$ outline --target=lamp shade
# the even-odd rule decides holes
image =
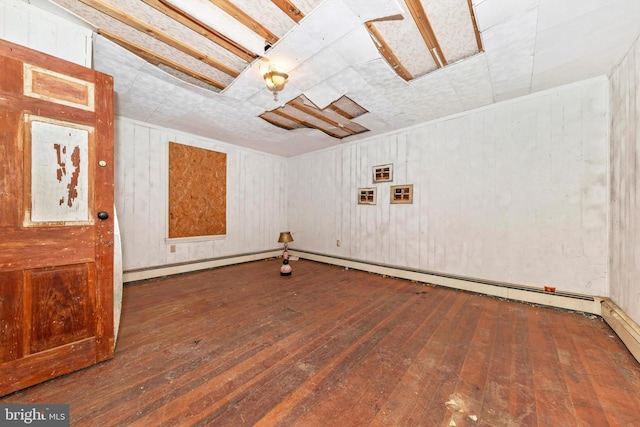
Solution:
[[[278,243],[288,243],[294,241],[294,240],[290,232],[288,231],[284,232],[281,232],[279,236]]]
[[[279,91],[283,89],[288,78],[288,76],[286,73],[271,69],[263,75],[267,88],[272,91]]]

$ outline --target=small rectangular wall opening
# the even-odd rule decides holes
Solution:
[[[358,204],[376,205],[376,198],[377,188],[359,188],[358,191]]]
[[[391,187],[391,204],[411,204],[413,201],[413,184],[407,185],[400,185]]]

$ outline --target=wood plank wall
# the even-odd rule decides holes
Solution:
[[[0,38],[52,55],[65,60],[91,68],[92,60],[92,31],[87,27],[79,26],[20,0],[1,0],[0,5]]]
[[[610,269],[611,298],[617,304],[636,322],[640,324],[640,171],[637,167],[640,163],[640,40],[637,40],[627,55],[613,71],[610,78],[611,90],[611,183],[610,198],[611,202]]]
[[[244,149],[228,144],[156,127],[124,118],[116,118],[115,152],[116,156],[116,204],[121,228],[123,252],[123,269],[127,270],[263,251],[278,248],[278,234],[286,228],[285,177],[285,158]],[[225,237],[197,241],[183,242],[167,241],[167,197],[168,145],[169,141],[227,153],[227,233]],[[175,244],[175,252],[171,252],[171,246]]]
[[[597,295],[607,295],[607,232],[608,84],[606,78],[597,78],[383,136],[289,159],[288,165],[288,210],[290,227],[295,239],[292,247],[331,255],[399,266],[534,286],[555,286],[558,290]],[[389,205],[390,185],[414,184],[414,203],[410,205]],[[372,184],[372,166],[394,164],[393,183]],[[378,202],[376,206],[357,205],[357,187],[378,187]]]

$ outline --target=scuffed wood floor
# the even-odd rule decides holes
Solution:
[[[0,403],[69,403],[72,426],[256,426],[450,426],[623,426],[640,425],[640,367],[609,327],[599,318],[374,275],[306,261],[292,262],[293,276],[279,277],[280,260],[268,260],[132,284],[125,286],[122,323],[115,359],[2,398]]]

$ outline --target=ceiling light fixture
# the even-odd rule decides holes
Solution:
[[[270,65],[268,70],[263,76],[266,86],[269,90],[273,92],[274,97],[274,101],[277,101],[277,96],[279,91],[283,90],[286,83],[288,79],[288,74],[283,72],[279,71]]]

